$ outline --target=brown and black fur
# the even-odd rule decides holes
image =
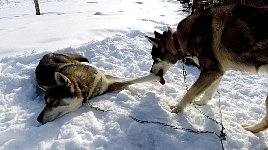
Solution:
[[[236,5],[226,5],[220,6],[206,10],[203,12],[191,15],[180,22],[175,32],[170,28],[162,34],[155,32],[155,38],[147,37],[149,41],[153,44],[152,52],[152,56],[154,60],[151,71],[157,75],[163,76],[171,65],[186,58],[194,58],[195,62],[199,65],[201,73],[198,79],[185,95],[181,101],[176,105],[172,111],[174,114],[183,111],[186,106],[194,101],[195,98],[202,94],[204,94],[200,101],[195,101],[195,103],[201,105],[206,104],[212,97],[219,84],[222,77],[226,71],[231,69],[256,73],[263,71],[268,72],[268,8],[260,8],[238,4]],[[266,112],[265,116],[261,122],[253,126],[248,126],[244,128],[253,132],[258,132],[264,130],[268,127],[268,96],[266,102]]]
[[[105,93],[110,91],[119,90],[124,88],[129,85],[137,83],[141,83],[151,81],[158,81],[159,77],[152,75],[147,76],[134,79],[125,79],[106,75],[101,71],[94,67],[88,64],[88,60],[82,56],[78,55],[70,54],[61,54],[52,53],[44,55],[36,68],[36,76],[38,85],[45,93],[46,106],[43,110],[39,115],[37,119],[40,123],[44,123],[55,120],[60,117],[69,112],[74,111],[80,107],[82,103],[94,97]]]
[[[82,62],[89,62],[86,58],[80,55],[71,54],[73,55],[67,54],[63,54],[51,53],[43,56],[38,65],[35,72],[36,74],[36,78],[39,86],[44,89],[46,90],[51,87],[55,85],[56,83],[54,76],[54,73],[60,69],[60,68],[63,69],[63,67],[62,66],[67,64],[72,65],[79,64]]]

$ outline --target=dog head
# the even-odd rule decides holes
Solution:
[[[160,76],[161,80],[160,81],[161,84],[165,84],[165,81],[163,77],[164,75],[171,66],[177,62],[177,60],[182,59],[183,59],[183,55],[182,53],[178,53],[180,48],[178,42],[176,33],[172,31],[172,30],[169,26],[168,31],[163,32],[163,34],[161,34],[155,31],[155,33],[154,31],[155,37],[150,37],[146,36],[146,37],[153,46],[152,47],[151,56],[152,54],[153,63],[150,72],[155,74],[156,75]]]
[[[82,104],[83,98],[81,91],[76,83],[63,74],[58,72],[55,72],[55,78],[56,84],[54,87],[48,88],[45,92],[45,96],[44,98],[46,102],[46,105],[42,112],[39,115],[37,119],[39,123],[46,123],[54,120],[58,118],[59,118],[67,113],[77,110]]]

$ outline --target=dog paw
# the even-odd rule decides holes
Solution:
[[[247,125],[245,124],[241,126],[244,128],[244,129],[253,133],[255,133],[259,132],[259,131],[255,129],[257,128],[251,125]]]
[[[242,124],[241,126],[245,129],[250,126],[247,124]]]
[[[175,106],[170,106],[170,109],[172,110],[177,107]]]
[[[173,106],[173,108],[171,112],[174,113],[176,113],[183,112],[184,108],[179,106]]]

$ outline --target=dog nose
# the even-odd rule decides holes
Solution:
[[[153,73],[153,69],[152,71],[153,66],[150,70],[150,73]]]
[[[38,122],[43,124],[43,112],[41,112],[38,117],[37,120]]]

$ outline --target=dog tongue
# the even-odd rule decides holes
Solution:
[[[160,81],[159,81],[163,86],[165,84],[165,80],[162,75],[161,77],[160,75]]]

